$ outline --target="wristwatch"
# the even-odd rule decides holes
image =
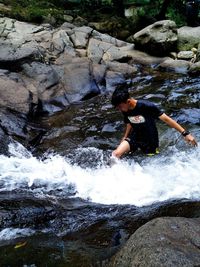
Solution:
[[[180,134],[185,137],[190,134],[190,132],[186,130],[185,130]]]

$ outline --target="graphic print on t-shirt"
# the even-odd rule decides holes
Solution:
[[[138,124],[143,123],[145,122],[145,118],[141,115],[136,115],[138,116],[128,116],[129,121],[134,124]]]

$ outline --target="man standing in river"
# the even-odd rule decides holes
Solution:
[[[158,153],[158,149],[159,143],[158,133],[155,121],[158,118],[164,122],[172,128],[174,128],[182,135],[186,142],[194,146],[197,146],[197,142],[193,136],[179,124],[167,115],[160,110],[156,105],[146,100],[138,100],[131,98],[127,89],[121,88],[120,87],[115,89],[113,93],[111,102],[113,106],[121,111],[124,117],[124,121],[126,125],[126,129],[123,137],[118,147],[113,151],[112,156],[119,158],[123,155],[128,152],[134,152],[138,149],[140,149],[146,154],[154,154]]]

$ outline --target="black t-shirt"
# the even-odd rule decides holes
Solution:
[[[125,124],[130,123],[133,129],[132,133],[131,134],[132,138],[134,138],[136,142],[148,144],[154,147],[158,147],[158,133],[157,128],[155,123],[155,119],[159,119],[157,118],[163,114],[163,113],[156,105],[146,100],[137,100],[136,107],[132,110],[127,112],[123,112],[124,118],[124,122],[127,123]]]

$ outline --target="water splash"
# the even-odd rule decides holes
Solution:
[[[55,197],[77,197],[104,204],[131,204],[139,206],[150,204],[154,202],[163,201],[172,198],[179,198],[200,199],[200,167],[199,163],[200,157],[200,150],[199,148],[182,151],[172,147],[164,154],[150,158],[145,158],[139,162],[129,159],[117,161],[114,165],[110,166],[105,161],[104,151],[94,148],[77,149],[73,155],[77,155],[72,161],[72,157],[67,158],[57,155],[49,155],[42,159],[38,159],[32,156],[24,147],[15,143],[10,145],[10,151],[13,155],[9,157],[0,155],[0,191],[6,190],[10,191],[18,189],[29,190],[41,197],[44,197],[50,194]],[[80,163],[80,159],[84,159],[84,161],[89,161],[93,158],[96,163],[96,167],[83,167]]]
[[[1,242],[3,240],[8,240],[20,238],[30,236],[34,234],[35,232],[35,231],[29,228],[23,228],[25,229],[17,228],[6,228],[0,231],[0,238]]]

